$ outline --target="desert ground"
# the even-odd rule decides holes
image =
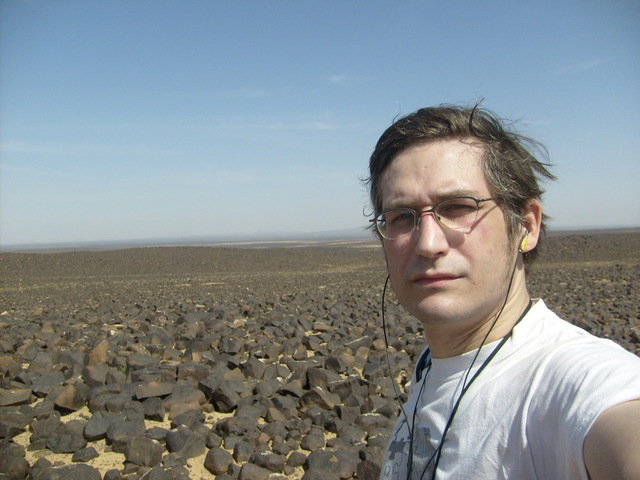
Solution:
[[[303,244],[147,247],[116,250],[0,253],[0,478],[69,479],[164,479],[377,478],[379,462],[399,409],[391,378],[397,379],[402,399],[415,361],[423,347],[422,327],[398,306],[391,293],[387,293],[387,332],[389,345],[385,345],[380,312],[385,272],[383,254],[375,240]],[[548,236],[528,277],[529,291],[569,321],[640,356],[640,228],[626,231],[586,232]]]

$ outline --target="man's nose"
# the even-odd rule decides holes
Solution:
[[[449,245],[447,237],[443,228],[437,220],[434,212],[423,212],[419,214],[419,219],[415,234],[417,238],[415,246],[416,254],[428,258],[432,258],[445,255],[449,249]]]

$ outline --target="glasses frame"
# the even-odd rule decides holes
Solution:
[[[411,235],[418,229],[422,217],[426,214],[432,213],[439,226],[452,230],[460,230],[468,227],[472,225],[476,222],[480,208],[480,204],[489,201],[498,201],[499,199],[495,197],[491,197],[480,199],[466,195],[462,195],[444,199],[430,207],[419,211],[408,207],[401,207],[385,210],[373,218],[368,221],[374,225],[376,230],[380,236],[388,240],[394,240]],[[455,228],[443,224],[440,217],[436,212],[440,205],[458,199],[464,199],[473,200],[476,204],[476,216],[472,222],[467,226]],[[382,217],[391,212],[403,211],[412,212],[414,217],[414,224],[412,229],[407,233],[397,236],[390,237],[384,234],[378,225],[383,222]]]

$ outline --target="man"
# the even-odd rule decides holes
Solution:
[[[544,229],[539,179],[553,179],[546,164],[535,158],[536,143],[505,128],[502,122],[486,110],[446,106],[422,109],[397,121],[383,133],[371,157],[368,183],[375,214],[373,222],[383,245],[391,285],[401,305],[423,323],[427,346],[416,367],[409,395],[393,432],[381,472],[381,479],[583,479],[587,480],[640,479],[640,359],[610,341],[599,339],[556,317],[541,300],[530,300],[525,281],[525,267],[533,258]]]

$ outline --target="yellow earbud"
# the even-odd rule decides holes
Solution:
[[[525,233],[522,239],[520,246],[520,252],[524,252],[527,244],[528,243],[528,239],[529,233],[527,229],[525,229]]]

